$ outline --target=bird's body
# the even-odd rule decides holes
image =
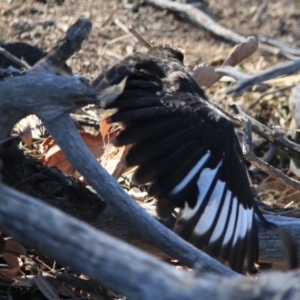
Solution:
[[[133,179],[138,184],[150,184],[148,193],[157,199],[157,211],[160,216],[167,218],[177,206],[180,209],[174,230],[185,239],[214,256],[228,261],[233,270],[241,271],[245,257],[247,256],[248,269],[252,269],[258,258],[258,242],[254,214],[254,205],[241,149],[232,124],[221,111],[208,101],[203,91],[195,82],[183,64],[183,53],[168,46],[158,46],[150,49],[148,54],[136,53],[124,59],[98,78],[95,82],[100,89],[109,85],[118,83],[127,76],[124,92],[113,103],[107,103],[106,108],[117,108],[117,112],[107,119],[109,123],[119,122],[123,124],[123,129],[113,142],[117,146],[132,145],[123,162],[128,166],[138,166]]]

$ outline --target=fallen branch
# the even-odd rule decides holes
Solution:
[[[18,59],[18,58],[13,55],[8,51],[0,46],[0,54],[4,55],[7,59],[16,64],[21,68],[28,69],[31,67],[26,63],[26,61]]]
[[[231,107],[239,114],[247,117],[247,118],[251,124],[252,130],[260,136],[271,143],[275,145],[280,147],[290,155],[294,157],[300,158],[300,145],[290,140],[275,128],[271,128],[261,123],[255,119],[248,115],[236,105],[232,103]],[[225,113],[233,123],[238,126],[242,126],[242,124],[239,116],[235,116],[227,112]]]
[[[116,215],[109,211],[104,211],[95,226],[104,232],[108,234],[124,241],[161,259],[168,260],[172,258],[146,239],[127,223]],[[259,262],[276,263],[283,263],[283,252],[280,246],[280,239],[277,232],[265,228],[257,217],[257,224],[259,239]],[[300,220],[296,218],[282,217],[275,214],[273,215],[266,214],[264,217],[290,233],[298,246],[300,257],[300,238],[299,236]],[[167,222],[158,218],[154,205],[148,204],[141,204],[142,207],[154,218],[158,220],[168,228],[172,229],[175,222],[175,217],[170,218]]]
[[[83,273],[96,282],[117,293],[125,295],[131,299],[153,299],[153,297],[160,299],[194,299],[192,285],[197,289],[192,275],[182,272],[178,272],[166,264],[108,235],[101,232],[78,220],[67,215],[56,209],[46,205],[35,199],[20,193],[1,184],[0,211],[1,215],[0,226],[5,233],[13,236],[25,245],[34,246],[36,250],[57,260],[60,264],[70,266],[73,271]]]
[[[240,72],[238,72],[244,75],[235,85],[227,89],[226,93],[229,94],[234,93],[234,96],[238,95],[254,85],[270,79],[278,77],[282,75],[287,75],[292,74],[300,70],[300,59],[298,59],[293,61],[277,65],[266,70],[260,72],[254,75],[247,75]],[[237,72],[238,71],[233,68],[226,66],[227,67],[217,68],[215,71],[220,74],[225,75],[238,79]],[[248,78],[243,77],[246,75]]]
[[[232,42],[235,43],[243,43],[246,39],[245,37],[221,25],[208,15],[196,7],[190,4],[181,3],[167,0],[146,0],[146,2],[162,9],[167,9],[171,11],[176,12],[184,13],[188,19],[192,21],[195,24],[204,28],[209,31],[213,34],[217,36]],[[273,54],[277,54],[281,51],[274,47],[260,43],[259,45],[259,49],[266,51]]]
[[[239,119],[241,120],[243,127],[244,134],[243,137],[243,153],[246,159],[255,166],[269,175],[276,178],[283,183],[288,186],[296,190],[300,190],[300,182],[294,179],[287,176],[282,172],[264,161],[260,159],[253,153],[252,148],[252,133],[251,122],[244,116],[240,116]]]
[[[65,116],[54,122],[48,122],[48,113],[40,111],[38,115],[47,125],[47,128],[54,138],[68,159],[72,164],[86,179],[92,187],[96,190],[100,197],[106,201],[108,207],[117,213],[119,217],[123,219],[127,222],[154,244],[173,257],[179,260],[184,264],[191,267],[197,262],[201,263],[205,271],[221,274],[233,275],[235,273],[228,269],[223,265],[215,261],[202,252],[181,239],[181,238],[156,221],[128,196],[120,186],[117,181],[108,174],[99,164],[82,140],[69,116]],[[63,132],[61,128],[65,129]]]
[[[95,282],[131,299],[162,299],[166,300],[183,299],[202,299],[213,300],[262,298],[267,299],[286,299],[287,293],[290,299],[299,299],[300,294],[299,281],[300,271],[290,272],[286,274],[277,272],[261,274],[258,281],[244,277],[221,277],[203,272],[201,262],[196,273],[178,270],[167,264],[162,262],[143,252],[93,228],[85,223],[69,216],[56,209],[42,203],[38,200],[20,193],[1,184],[0,189],[0,227],[5,229],[6,233],[12,235],[18,240],[27,245],[33,245],[39,251],[57,260],[61,264],[70,266],[72,270],[84,273]]]

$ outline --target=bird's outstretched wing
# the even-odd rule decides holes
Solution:
[[[182,63],[181,51],[165,46],[157,46],[147,54],[137,53],[133,54],[111,68],[97,79],[98,89],[109,84],[115,84],[127,77],[124,91],[114,102],[106,104],[108,108],[117,108],[117,112],[107,119],[109,123],[119,122],[123,124],[123,129],[113,142],[116,146],[132,145],[123,162],[128,166],[138,166],[133,179],[138,184],[150,183],[149,194],[158,200],[157,209],[160,216],[167,218],[176,207],[180,208],[174,231],[185,239],[213,256],[226,260],[235,271],[241,271],[245,257],[247,256],[248,268],[252,269],[255,262],[258,258],[258,245],[252,197],[241,150],[231,122],[214,106],[209,103],[204,94],[191,77]]]

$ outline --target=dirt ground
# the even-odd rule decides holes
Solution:
[[[182,49],[185,54],[185,63],[194,65],[203,62],[208,62],[218,66],[226,57],[235,44],[213,34],[189,21],[184,14],[176,14],[152,6],[141,0],[84,0],[69,0],[59,5],[53,0],[42,1],[32,0],[2,0],[0,4],[0,41],[8,42],[20,40],[40,47],[48,51],[72,24],[81,16],[92,20],[93,27],[90,37],[83,45],[81,50],[72,57],[68,62],[75,73],[92,80],[104,70],[123,57],[136,51],[146,51],[130,34],[120,28],[132,25],[147,41],[153,41],[158,44],[167,43]],[[299,45],[300,24],[298,20],[300,15],[300,4],[295,0],[270,1],[252,0],[242,0],[238,1],[228,0],[211,0],[203,3],[199,1],[193,1],[218,23],[244,36],[255,35],[261,38],[269,38],[295,46]],[[253,73],[287,59],[281,55],[275,55],[260,50],[240,65],[244,72]],[[223,94],[226,87],[217,84],[207,91],[211,100],[220,104],[232,100]],[[255,101],[256,94],[241,97],[239,104],[245,101]],[[275,113],[268,111],[267,116]]]
[[[3,0],[0,4],[0,34],[1,40],[6,42],[20,40],[33,44],[48,50],[52,47],[57,39],[61,37],[69,26],[82,16],[90,19],[93,23],[93,29],[89,39],[84,44],[81,50],[75,56],[70,59],[69,63],[76,73],[91,79],[123,56],[143,49],[130,34],[123,31],[116,23],[120,21],[127,26],[131,25],[139,31],[145,39],[159,43],[169,43],[184,50],[187,64],[204,62],[226,57],[233,44],[218,37],[213,36],[210,32],[196,26],[187,20],[184,15],[170,13],[143,3],[134,8],[126,1],[104,0],[69,0],[59,6],[52,0],[45,4],[32,0]],[[202,6],[217,22],[236,32],[245,36],[254,35],[267,37],[297,45],[300,32],[299,27],[300,6],[296,0],[284,0],[271,3],[268,2],[261,14],[257,13],[262,9],[263,1],[257,0],[244,1],[220,0],[212,0]],[[260,52],[248,61],[251,62],[250,71],[264,68],[280,59],[276,56]]]
[[[38,1],[34,0],[0,0],[0,42],[7,42],[22,41],[38,46],[47,51],[53,47],[55,43],[78,18],[83,17],[88,18],[94,25],[89,39],[83,43],[82,49],[67,61],[74,73],[85,77],[91,80],[96,78],[100,73],[125,56],[136,51],[146,51],[132,35],[121,29],[131,25],[148,41],[153,41],[157,44],[167,43],[182,49],[185,54],[185,64],[190,65],[195,65],[201,62],[208,62],[214,65],[219,65],[227,56],[234,45],[234,43],[217,36],[189,21],[184,14],[174,13],[151,6],[144,0],[66,0],[60,5],[56,4],[57,0]],[[261,39],[268,38],[300,48],[300,1],[294,0],[268,1],[255,0],[208,0],[197,4],[218,23],[229,29],[244,36],[255,35]],[[288,106],[288,97],[290,92],[288,79],[249,91],[239,98],[233,99],[224,93],[229,84],[226,80],[218,83],[206,91],[211,100],[228,108],[228,102],[234,101],[243,108],[253,106],[247,112],[260,121],[268,125],[275,125],[284,128],[289,127],[290,117]],[[285,186],[278,188],[278,182],[270,180],[262,186],[261,182],[266,179],[266,175],[254,174],[253,181],[266,189],[260,190],[260,198],[269,204],[274,204],[275,200],[283,207],[288,205],[292,208],[299,208],[300,202],[292,192],[287,191]],[[269,52],[259,50],[239,66],[242,71],[248,73],[253,73],[287,60],[283,55],[276,55]],[[280,169],[289,165],[289,160],[284,161],[278,155],[272,160],[272,165]],[[255,154],[262,156],[269,145],[265,145]],[[276,93],[265,95],[262,99],[262,92],[275,89]],[[285,190],[285,195],[280,191]]]

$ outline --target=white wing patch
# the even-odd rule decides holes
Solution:
[[[170,193],[171,196],[173,196],[177,194],[181,191],[186,187],[190,180],[192,180],[195,175],[204,164],[206,162],[210,155],[210,151],[207,151],[205,155],[201,157],[201,158],[199,161],[185,177],[178,185],[176,185]]]
[[[247,230],[250,231],[252,227],[253,219],[254,214],[253,207],[252,208],[247,210],[248,214],[249,214],[248,219],[248,226]]]
[[[223,232],[226,225],[226,221],[228,217],[231,213],[231,211],[229,211],[232,194],[231,191],[227,190],[224,201],[223,206],[221,212],[219,216],[219,219],[216,225],[212,235],[210,239],[209,243],[213,243],[214,242],[220,238]]]
[[[236,243],[238,238],[242,238],[243,240],[247,234],[248,228],[249,222],[248,224],[249,217],[251,217],[248,213],[252,211],[244,208],[242,204],[239,204],[239,213],[237,225],[235,235],[234,233],[233,247]]]
[[[236,197],[235,196],[232,200],[232,208],[230,213],[230,217],[226,231],[225,238],[224,236],[223,244],[227,244],[230,240],[234,231],[236,218],[238,202]]]
[[[186,201],[185,206],[183,210],[181,210],[181,218],[185,219],[186,220],[192,218],[193,216],[198,210],[211,185],[213,181],[222,162],[222,160],[216,167],[215,169],[211,169],[207,168],[202,171],[200,176],[197,182],[199,188],[199,192],[200,194],[196,205],[194,208],[190,208],[187,202]]]
[[[202,235],[208,231],[211,227],[212,226],[217,214],[220,203],[220,200],[222,197],[225,185],[225,182],[219,181],[218,181],[213,191],[209,201],[200,219],[195,228],[195,229],[194,233],[198,235]]]
[[[233,241],[232,245],[234,246],[239,239],[244,239],[249,231],[251,231],[254,213],[253,208],[246,208],[238,201],[237,197],[233,197],[225,182],[218,180],[215,185],[209,200],[194,230],[195,235],[201,236],[207,233],[211,228],[217,216],[219,209],[221,209],[218,219],[210,238],[209,243],[215,242],[221,237],[225,229],[225,234],[222,245],[226,245],[233,237]],[[187,221],[192,218],[197,213],[213,182],[218,173],[223,161],[221,160],[217,166],[213,169],[207,168],[203,169],[197,182],[199,190],[199,195],[195,208],[191,209],[186,201],[185,206],[181,211],[181,218]],[[171,192],[173,195],[181,191],[195,175],[207,160],[209,159],[210,151],[208,151],[188,174]],[[221,208],[220,207],[221,203],[223,203]]]

